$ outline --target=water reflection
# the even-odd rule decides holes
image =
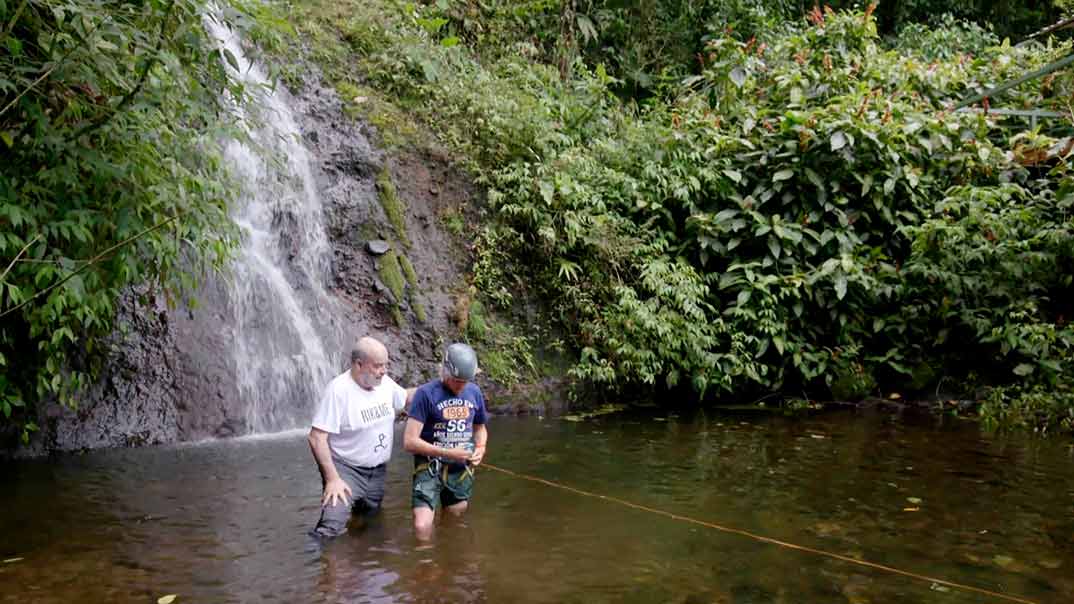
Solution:
[[[0,559],[23,558],[0,566],[0,602],[149,601],[172,592],[191,602],[543,602],[828,603],[989,602],[987,597],[749,540],[488,471],[479,472],[472,509],[462,522],[440,524],[433,543],[423,547],[412,535],[409,504],[410,460],[399,452],[390,464],[384,510],[373,522],[327,544],[311,543],[307,533],[317,519],[320,481],[301,433],[280,438],[218,442],[193,446],[102,452],[6,465],[0,472]],[[625,414],[583,423],[496,418],[490,463],[648,506],[816,548],[1044,602],[1074,602],[1074,487],[1070,479],[1071,451],[1067,443],[1020,436],[988,436],[971,424],[900,421],[886,416],[828,415],[806,420],[710,413],[663,420]]]

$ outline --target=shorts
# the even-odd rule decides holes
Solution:
[[[412,499],[412,507],[416,508],[424,506],[435,510],[438,504],[444,507],[448,507],[469,500],[472,494],[474,479],[474,473],[472,468],[468,466],[460,466],[456,467],[443,465],[437,473],[430,472],[430,466],[423,463],[417,467],[413,480]]]

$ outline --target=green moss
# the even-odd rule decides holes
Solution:
[[[416,291],[418,287],[418,282],[416,272],[412,264],[406,255],[400,254],[398,257],[400,266],[408,284]]]
[[[393,226],[399,240],[405,247],[409,248],[410,244],[407,234],[405,222],[405,207],[399,197],[392,181],[389,170],[386,166],[377,177],[377,185],[381,204],[389,221]]]
[[[404,299],[405,291],[405,281],[394,250],[389,250],[380,260],[378,270],[379,276],[382,282],[391,292],[394,298],[392,305],[391,311],[397,325],[402,327],[403,323],[403,317],[399,307],[400,302]]]
[[[405,283],[403,275],[400,269],[397,255],[394,250],[389,250],[381,259],[379,265],[379,275],[383,283],[387,286],[394,296],[396,301],[400,301],[404,299],[405,291]]]
[[[397,254],[394,250],[390,250],[380,259],[378,273],[382,282],[391,292],[394,298],[391,310],[398,326],[402,327],[404,319],[400,307],[401,302],[408,293],[406,288],[409,283],[409,298],[410,306],[419,322],[425,323],[428,317],[425,308],[418,299],[417,276],[412,264],[404,254]]]
[[[419,294],[420,290],[418,284],[417,274],[407,255],[401,254],[398,257],[399,264],[403,274],[410,287],[409,292],[409,300],[412,309],[419,322],[424,323],[427,321],[427,315],[425,310],[419,299]]]
[[[411,302],[411,307],[415,315],[419,322],[423,323],[427,323],[427,314],[423,305],[419,301],[412,299]]]

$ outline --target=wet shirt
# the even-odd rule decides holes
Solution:
[[[485,401],[479,387],[475,384],[469,382],[457,396],[439,380],[434,380],[419,387],[414,395],[409,416],[423,424],[421,439],[436,446],[447,448],[464,448],[473,449],[473,439],[474,425],[482,425],[486,423]],[[426,461],[425,456],[417,455],[414,462],[419,463]]]

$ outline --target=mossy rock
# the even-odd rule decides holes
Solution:
[[[408,236],[405,222],[406,208],[399,196],[392,180],[389,170],[386,166],[381,171],[376,180],[379,199],[386,216],[392,225],[399,240],[407,249],[411,246]]]

